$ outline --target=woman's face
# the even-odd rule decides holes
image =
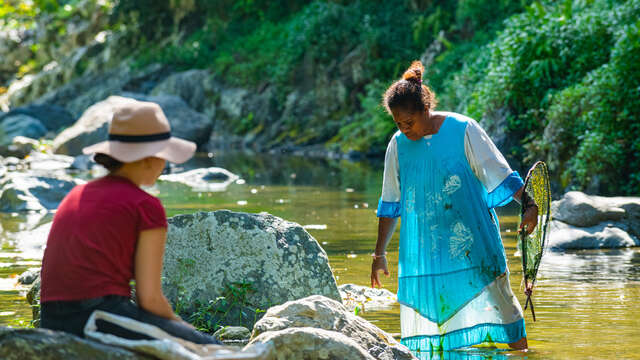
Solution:
[[[409,139],[415,141],[423,137],[427,132],[427,125],[428,119],[425,112],[416,112],[414,113],[400,110],[400,111],[392,110],[393,119],[400,131]]]

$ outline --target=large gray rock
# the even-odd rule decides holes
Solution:
[[[578,227],[558,221],[552,221],[550,225],[548,243],[548,248],[552,250],[581,249],[607,249],[640,246],[640,239],[628,232],[628,228],[625,224],[604,222],[590,227]]]
[[[174,95],[179,97],[184,101],[192,108],[199,112],[203,112],[211,102],[208,98],[209,94],[213,91],[214,86],[211,80],[211,73],[206,70],[199,70],[195,69],[177,73],[170,75],[153,88],[150,94],[154,96],[163,95]]]
[[[225,210],[211,212],[203,212],[187,215],[180,215],[170,218],[163,270],[163,289],[170,301],[189,312],[195,311],[196,303],[209,304],[227,292],[229,286],[234,287],[240,293],[236,298],[227,300],[252,309],[266,309],[274,305],[316,294],[324,295],[339,301],[340,295],[328,262],[328,257],[317,241],[299,225],[265,213],[257,214],[238,213]],[[233,322],[222,325],[240,325],[250,328],[263,313],[242,309],[239,314],[227,320]]]
[[[33,211],[52,210],[56,209],[62,200],[71,189],[83,181],[66,177],[56,177],[34,176],[27,173],[11,172],[4,177],[0,182],[0,212],[12,212]]]
[[[377,360],[359,346],[356,341],[340,333],[316,328],[304,328],[293,328],[263,333],[250,342],[250,345],[264,344],[266,345],[271,344],[276,350],[278,360],[340,360],[344,359],[355,360]]]
[[[16,329],[0,327],[0,358],[7,360],[79,360],[83,359],[102,360],[131,360],[154,359],[153,357],[133,352],[117,347],[105,345],[92,341],[86,340],[70,334],[43,329]]]
[[[581,192],[574,191],[566,193],[562,199],[552,203],[552,214],[553,220],[550,225],[549,242],[548,247],[552,249],[577,249],[614,248],[636,246],[640,246],[640,197],[607,197],[587,195]]]
[[[194,142],[199,145],[207,141],[211,130],[211,123],[205,116],[192,110],[180,99],[174,96],[163,96],[153,97],[131,93],[123,93],[127,96],[111,96],[89,107],[75,124],[58,135],[53,142],[54,151],[58,153],[76,156],[82,154],[82,148],[95,143],[106,140],[108,136],[108,127],[114,112],[117,108],[135,100],[154,102],[161,106],[171,125],[173,135]]]
[[[18,136],[22,136],[37,139],[44,136],[47,132],[47,130],[39,120],[28,115],[20,114],[6,115],[0,123],[0,134],[2,135],[0,139],[0,145],[8,145],[12,143],[14,137]]]
[[[364,319],[347,310],[341,303],[322,296],[315,295],[270,308],[262,319],[255,324],[251,344],[258,342],[263,343],[273,341],[279,355],[283,351],[294,354],[286,358],[296,359],[305,354],[308,349],[316,344],[316,352],[321,353],[323,348],[328,350],[337,347],[341,349],[353,347],[353,342],[366,353],[369,357],[356,357],[361,358],[384,360],[401,359],[416,359],[409,350],[398,342],[390,335]],[[296,331],[304,337],[294,343],[291,333]],[[315,331],[311,332],[302,330],[312,328],[326,330],[322,332]],[[327,356],[318,358],[337,359],[341,357]],[[284,340],[277,340],[283,336]],[[344,341],[345,338],[352,341]]]
[[[628,215],[640,216],[640,198],[620,197],[605,197],[588,195],[577,191],[573,191],[565,194],[561,200],[554,201],[552,205],[552,212],[554,219],[572,225],[580,227],[587,227],[596,225],[604,221],[620,221]],[[633,212],[627,215],[627,211]]]
[[[6,145],[0,145],[0,156],[9,157],[15,157],[21,159],[25,158],[31,151],[35,149],[39,146],[38,140],[37,140],[22,136],[15,136],[10,144]]]

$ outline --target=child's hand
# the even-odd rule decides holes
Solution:
[[[525,225],[527,234],[531,234],[534,230],[537,225],[538,221],[538,208],[535,204],[526,209],[522,221],[520,225],[521,230]]]
[[[385,256],[379,257],[373,259],[372,265],[371,276],[371,287],[378,287],[378,288],[382,287],[379,277],[379,271],[383,271],[386,276],[389,276],[389,272],[387,266],[387,261]]]

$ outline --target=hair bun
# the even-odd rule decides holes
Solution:
[[[402,77],[403,79],[408,81],[417,83],[421,83],[422,79],[422,75],[424,72],[424,67],[421,62],[416,60],[412,62],[411,66],[404,72]]]

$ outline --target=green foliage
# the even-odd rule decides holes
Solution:
[[[210,300],[206,303],[197,303],[195,312],[187,316],[186,320],[196,327],[198,330],[209,333],[213,333],[224,326],[243,324],[243,317],[249,315],[253,315],[253,324],[257,321],[266,310],[257,308],[248,303],[247,297],[251,292],[255,291],[250,283],[242,282],[234,282],[229,284],[225,284],[223,295],[214,300]]]
[[[638,47],[637,20],[640,15],[640,1],[593,1],[535,2],[522,13],[507,20],[504,29],[473,63],[465,65],[454,77],[465,92],[452,94],[461,104],[460,109],[478,120],[499,109],[505,109],[508,114],[508,134],[522,140],[518,152],[525,155],[523,160],[531,162],[537,157],[547,158],[556,179],[571,188],[614,194],[622,192],[631,194],[639,191],[637,180],[626,181],[628,171],[625,164],[634,163],[633,149],[637,136],[637,107],[639,74],[637,69]],[[632,180],[639,176],[632,169]]]
[[[388,86],[380,81],[374,81],[366,86],[364,95],[360,95],[359,99],[362,107],[361,111],[354,115],[353,120],[343,126],[339,131],[337,135],[332,141],[342,145],[342,151],[354,150],[364,152],[372,151],[374,149],[385,149],[391,135],[397,130],[395,124],[392,119],[385,111],[382,104],[382,94]]]

